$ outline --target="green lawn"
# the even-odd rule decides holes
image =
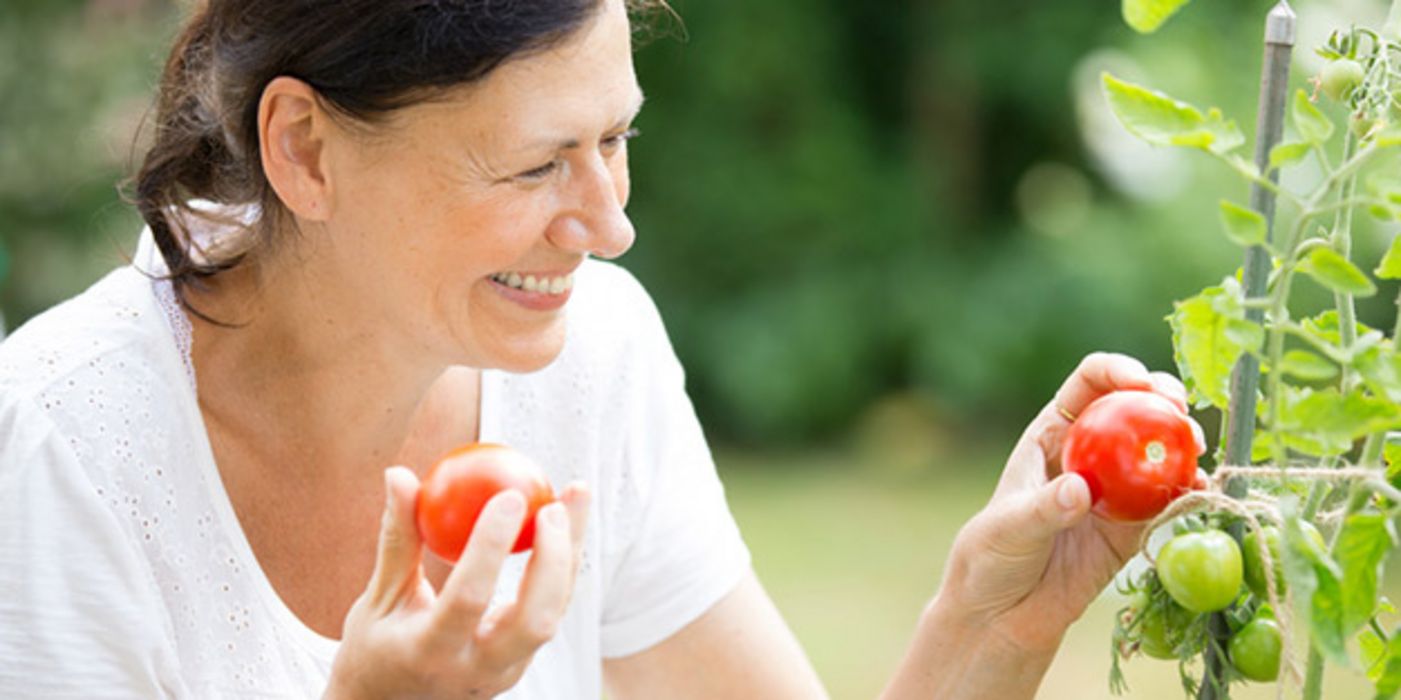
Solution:
[[[960,525],[986,501],[1001,467],[1002,455],[968,456],[952,459],[938,469],[914,473],[884,470],[837,452],[773,455],[717,450],[717,457],[732,507],[754,556],[756,570],[806,649],[834,698],[841,700],[875,697],[901,654],[920,609],[936,590],[947,550]],[[1100,598],[1070,631],[1038,698],[1086,700],[1108,699],[1109,639],[1114,611],[1120,606],[1119,596],[1111,591]],[[1131,690],[1125,697],[1161,700],[1183,698],[1174,664],[1140,657],[1125,666]],[[1329,667],[1324,695],[1331,700],[1371,698],[1371,687],[1360,673]],[[1275,685],[1235,687],[1232,697],[1242,699],[1276,698]],[[1390,590],[1400,591],[1393,577]]]

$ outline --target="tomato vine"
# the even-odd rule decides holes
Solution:
[[[1327,665],[1354,666],[1360,657],[1380,700],[1401,692],[1401,631],[1396,609],[1379,592],[1383,564],[1398,541],[1395,526],[1401,507],[1401,439],[1387,440],[1401,425],[1401,312],[1390,335],[1357,321],[1356,299],[1377,294],[1379,281],[1401,280],[1401,235],[1368,274],[1353,258],[1354,212],[1386,221],[1401,219],[1401,0],[1393,0],[1387,23],[1380,29],[1356,26],[1335,32],[1317,52],[1327,63],[1308,85],[1286,92],[1294,33],[1292,10],[1282,0],[1266,20],[1266,49],[1253,161],[1239,154],[1247,137],[1227,116],[1105,74],[1102,81],[1108,104],[1126,129],[1150,144],[1198,150],[1241,176],[1252,189],[1248,205],[1223,199],[1218,206],[1225,235],[1244,249],[1245,265],[1220,283],[1176,304],[1168,317],[1178,369],[1197,409],[1222,412],[1223,436],[1210,491],[1181,497],[1149,526],[1149,532],[1171,523],[1176,533],[1132,584],[1114,632],[1111,689],[1125,689],[1119,662],[1139,654],[1177,659],[1185,692],[1207,700],[1228,697],[1232,683],[1279,681],[1279,696],[1295,686],[1306,700],[1320,699]],[[1187,4],[1189,0],[1123,0],[1124,19],[1139,32],[1153,32]],[[1333,295],[1332,309],[1295,318],[1294,283],[1301,275]],[[1279,184],[1279,172],[1307,164],[1322,172],[1313,188],[1300,192]],[[1295,623],[1308,633],[1307,662],[1299,672],[1290,644]]]

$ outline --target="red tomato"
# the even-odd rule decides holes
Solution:
[[[1152,392],[1127,390],[1109,393],[1092,402],[1069,428],[1063,447],[1062,468],[1080,474],[1088,483],[1095,512],[1111,520],[1124,521],[1143,521],[1157,515],[1174,499],[1194,485],[1197,467],[1197,449],[1190,420],[1184,412],[1167,398]]]
[[[519,490],[525,497],[527,505],[526,519],[512,550],[513,554],[533,547],[535,515],[540,508],[555,500],[550,484],[539,466],[520,453],[506,446],[487,443],[473,443],[452,451],[434,465],[422,482],[416,505],[416,520],[419,532],[429,550],[448,562],[456,562],[465,547],[472,529],[486,503],[499,492],[510,489]]]

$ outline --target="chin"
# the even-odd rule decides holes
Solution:
[[[492,357],[486,366],[514,373],[529,373],[541,370],[553,363],[563,350],[565,338],[564,323],[559,323],[543,334],[509,343]]]

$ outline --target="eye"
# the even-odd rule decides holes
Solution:
[[[601,147],[608,152],[616,149],[627,141],[639,136],[641,133],[637,128],[631,128],[614,135],[603,138],[601,142]]]
[[[517,174],[514,179],[523,180],[539,180],[544,178],[553,172],[559,165],[559,160],[557,159],[543,165]]]

